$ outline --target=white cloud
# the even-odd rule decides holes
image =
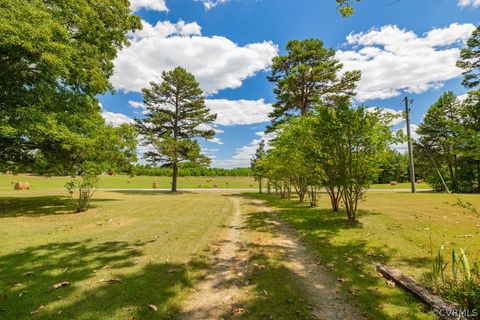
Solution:
[[[263,99],[255,100],[237,100],[215,99],[208,99],[204,101],[206,105],[211,111],[211,113],[217,114],[217,118],[214,124],[217,125],[227,126],[244,125],[248,125],[270,121],[268,115],[272,110],[272,104],[266,103]],[[143,103],[141,102],[131,100],[128,102],[130,107],[137,109],[142,109],[144,114],[146,113],[146,109]],[[218,133],[223,133],[223,131],[217,128],[212,128]]]
[[[119,126],[122,124],[130,124],[134,123],[134,120],[125,115],[121,113],[116,113],[103,110],[102,115],[105,120],[106,124],[108,124],[114,126]]]
[[[226,160],[222,159],[212,159],[210,167],[215,168],[220,168],[231,169],[241,167],[249,167],[250,165],[249,163],[245,165],[245,161],[234,160],[230,159]]]
[[[422,36],[418,36],[414,32],[405,30],[393,25],[388,25],[378,29],[373,29],[365,33],[350,34],[347,38],[347,44],[351,46],[350,50],[337,50],[337,58],[342,61],[346,70],[362,70],[362,78],[358,86],[358,93],[357,98],[361,101],[373,99],[386,99],[400,95],[402,90],[414,93],[421,93],[433,88],[440,88],[443,82],[460,76],[462,71],[455,66],[461,50],[455,46],[467,40],[475,28],[474,24],[462,24],[454,23],[447,27],[434,29]]]
[[[217,6],[218,5],[226,3],[229,0],[195,0],[195,1],[204,3],[203,4],[205,9],[208,10],[209,10]]]
[[[480,6],[480,0],[459,0],[458,3],[459,6],[462,7],[473,6],[471,7],[476,8]]]
[[[143,39],[153,38],[157,37],[162,38],[166,38],[172,36],[197,36],[201,35],[201,27],[195,22],[190,23],[186,23],[182,20],[180,20],[175,24],[169,21],[160,21],[154,26],[147,22],[142,19],[143,29],[134,32],[130,32],[128,36],[133,41],[140,41]]]
[[[467,94],[469,93],[465,93],[465,94],[457,96],[457,99],[461,102],[465,102],[467,99],[469,95]]]
[[[220,138],[216,137],[213,138],[207,141],[209,141],[209,142],[221,145],[225,144],[224,143]]]
[[[269,147],[269,143],[275,136],[273,133],[267,134],[263,132],[257,132],[255,133],[259,138],[253,139],[250,144],[237,149],[232,159],[233,160],[242,167],[250,166],[250,161],[254,156],[261,140],[265,140],[265,148],[268,149]]]
[[[265,103],[264,99],[256,100],[235,100],[213,99],[211,100],[206,100],[206,105],[210,108],[211,112],[217,114],[217,119],[214,124],[225,126],[242,125],[246,125],[270,121],[268,115],[272,110],[271,104]]]
[[[103,104],[99,102],[99,105],[102,111],[101,116],[105,119],[105,123],[109,125],[116,126],[120,126],[121,124],[130,123],[134,123],[134,120],[127,116],[121,113],[116,113],[105,110]]]
[[[216,159],[212,160],[211,167],[226,168],[249,167],[251,160],[254,156],[261,140],[265,140],[267,150],[269,147],[268,143],[274,138],[274,134],[266,134],[263,132],[256,132],[255,134],[258,138],[253,139],[250,144],[236,149],[234,156],[230,159]]]
[[[143,103],[141,102],[130,100],[129,99],[128,103],[130,107],[138,109],[142,109],[144,110],[146,109]]]
[[[134,12],[138,11],[142,9],[148,10],[152,11],[167,12],[168,10],[165,0],[130,0],[131,4],[130,9]]]
[[[115,72],[111,80],[116,89],[120,90],[140,92],[143,87],[147,87],[150,81],[159,81],[162,71],[170,70],[178,66],[182,66],[195,75],[203,90],[208,94],[216,93],[223,89],[240,87],[244,80],[270,67],[272,58],[278,54],[278,47],[271,42],[253,43],[241,46],[224,37],[217,36],[209,37],[201,36],[199,24],[180,22],[174,25],[168,22],[159,22],[154,26],[144,22],[145,31],[138,31],[131,35],[132,45],[122,49],[115,60]]]

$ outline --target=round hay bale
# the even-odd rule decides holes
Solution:
[[[158,183],[157,182],[153,182],[152,187],[152,189],[158,189]]]
[[[27,182],[16,182],[14,185],[14,189],[17,190],[26,190],[30,189],[30,184]]]
[[[424,182],[424,180],[420,179],[415,182],[418,184],[423,184]]]
[[[394,186],[398,185],[398,182],[396,181],[391,181],[390,184],[392,186]]]

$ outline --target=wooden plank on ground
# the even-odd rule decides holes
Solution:
[[[398,269],[384,265],[378,264],[376,270],[386,278],[395,282],[399,286],[413,294],[431,307],[443,320],[466,319],[465,317],[459,316],[454,316],[455,312],[458,308],[457,306],[445,300],[439,296],[431,293],[428,289],[420,285],[413,279],[405,275]]]

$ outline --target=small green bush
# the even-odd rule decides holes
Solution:
[[[95,172],[91,171],[87,171],[82,174],[73,178],[65,184],[69,198],[70,198],[74,208],[75,213],[84,212],[88,210],[96,188],[99,182],[99,177]]]

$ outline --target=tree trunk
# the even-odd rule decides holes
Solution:
[[[258,179],[259,185],[259,193],[262,194],[262,178],[260,178]]]
[[[310,206],[313,207],[317,207],[318,205],[318,200],[317,187],[312,185],[313,186],[310,186],[309,194]]]
[[[171,191],[173,192],[177,192],[177,183],[178,167],[176,162],[174,162],[173,165],[172,183],[172,186]]]
[[[270,179],[267,179],[267,194],[271,194],[271,190]]]
[[[340,188],[339,187],[337,191],[335,187],[326,187],[326,190],[330,198],[331,202],[332,211],[334,212],[338,212],[339,210],[340,203],[342,196],[342,192]]]
[[[456,179],[452,163],[449,161],[448,163],[448,167],[451,180],[452,184],[452,189],[457,190],[457,186]]]
[[[348,219],[351,222],[355,222],[356,220],[357,200],[358,198],[355,192],[355,191],[350,188],[346,188],[343,192],[342,196],[343,196],[346,211]]]
[[[477,192],[480,192],[480,160],[477,160]]]

